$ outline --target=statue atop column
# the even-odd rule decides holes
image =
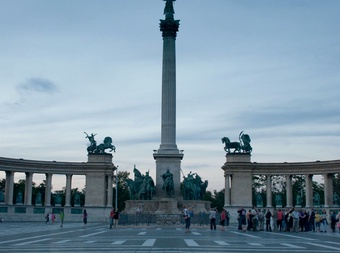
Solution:
[[[173,6],[173,2],[177,0],[164,0],[162,1],[166,1],[165,7],[164,10],[164,15],[173,15],[175,13],[174,10]]]

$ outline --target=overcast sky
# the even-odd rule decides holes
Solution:
[[[221,190],[224,186],[222,167],[226,159],[221,139],[224,135],[236,142],[241,131],[251,135],[252,162],[299,162],[321,160],[335,160],[340,158],[340,0],[178,0],[174,2],[175,18],[181,20],[176,42],[177,76],[177,147],[184,150],[182,169],[186,175],[190,171],[197,172],[203,179],[209,181],[209,190]],[[107,136],[111,136],[117,149],[113,161],[122,170],[132,172],[134,163],[143,174],[149,169],[151,176],[155,177],[155,163],[152,150],[160,148],[162,35],[159,29],[159,19],[164,19],[163,13],[165,2],[160,0],[58,0],[0,0],[0,129],[1,133],[0,156],[34,160],[87,162],[87,141],[84,132],[95,133],[97,142],[101,142]],[[54,177],[55,190],[65,185],[65,178]],[[72,186],[82,188],[85,182],[80,180]]]

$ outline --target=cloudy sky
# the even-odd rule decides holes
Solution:
[[[180,27],[176,42],[177,72],[177,146],[185,151],[182,166],[184,173],[193,171],[209,182],[209,190],[221,190],[224,186],[222,166],[226,160],[221,139],[225,135],[235,142],[241,130],[250,135],[253,149],[252,162],[297,162],[321,160],[335,160],[340,158],[340,0],[178,0],[174,3],[176,19],[180,19]],[[158,21],[163,18],[164,0],[58,0],[1,0],[0,5],[0,127],[1,133],[0,156],[36,160],[82,162],[87,161],[85,132],[97,134],[96,139],[99,143],[107,136],[111,136],[117,149],[113,161],[122,170],[132,171],[134,163],[142,173],[148,170],[155,177],[155,163],[152,150],[159,148],[160,136],[162,39]],[[64,186],[65,178],[54,177],[55,190]],[[84,180],[80,180],[72,185],[84,188]],[[24,179],[24,175],[17,175],[16,179]],[[33,178],[38,184],[43,179]]]

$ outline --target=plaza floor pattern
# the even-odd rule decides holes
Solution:
[[[223,252],[315,252],[319,253],[334,252],[340,252],[340,232],[333,233],[329,231],[327,233],[307,232],[294,233],[280,232],[244,232],[238,231],[235,226],[229,227],[227,231],[213,231],[206,227],[193,227],[189,233],[185,233],[184,227],[159,227],[151,226],[119,227],[115,229],[109,229],[108,224],[95,223],[91,223],[84,229],[81,223],[65,223],[63,228],[59,224],[47,225],[43,223],[29,222],[24,222],[20,223],[0,223],[0,252],[114,252],[167,252],[171,253],[180,252],[212,252],[216,253]]]

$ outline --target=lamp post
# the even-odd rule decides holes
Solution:
[[[115,181],[116,185],[115,198],[115,209],[117,212],[118,208],[118,167],[119,167],[117,164],[116,169],[116,183]]]

